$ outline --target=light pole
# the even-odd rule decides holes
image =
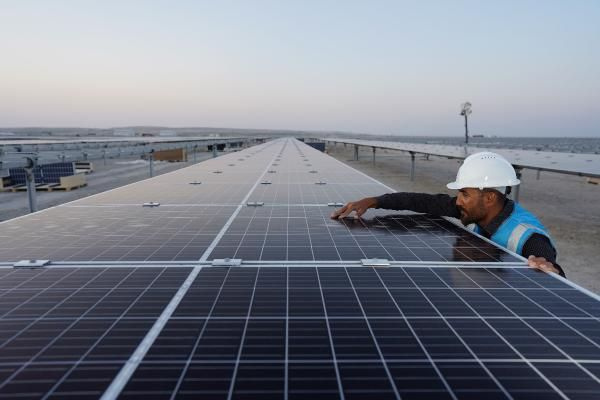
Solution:
[[[471,108],[471,104],[470,102],[466,102],[461,105],[461,111],[459,115],[464,116],[465,122],[465,145],[469,144],[468,143],[468,117],[472,112]]]

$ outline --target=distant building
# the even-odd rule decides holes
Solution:
[[[113,132],[113,136],[128,137],[136,136],[135,135],[135,131],[133,129],[129,128],[122,128],[118,129],[115,129]]]
[[[171,130],[160,130],[159,132],[159,136],[164,137],[172,137],[177,136],[177,133],[175,131]]]

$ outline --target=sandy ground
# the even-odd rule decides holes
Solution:
[[[547,172],[542,172],[538,181],[536,177],[536,171],[524,170],[520,192],[520,203],[539,218],[549,230],[558,248],[558,261],[565,271],[568,278],[580,285],[596,293],[600,293],[600,267],[597,259],[600,255],[600,186],[587,183],[585,178]],[[327,146],[329,154],[391,187],[399,191],[456,194],[445,187],[446,183],[453,181],[460,163],[456,160],[434,157],[427,160],[423,157],[417,157],[415,182],[410,182],[410,156],[400,152],[377,150],[375,165],[372,161],[372,149],[361,148],[359,162],[353,160],[353,150],[350,145],[346,148],[341,144]]]
[[[105,166],[102,160],[93,160],[94,172],[86,175],[87,186],[69,191],[55,191],[51,192],[37,191],[38,210],[54,206],[135,182],[149,178],[149,166],[147,161],[142,160],[138,157],[134,158],[124,158],[107,159]],[[29,213],[29,209],[27,193],[23,192],[0,192],[0,221],[6,220]],[[154,162],[154,172],[155,176],[193,165],[193,159],[190,155],[190,162]],[[197,153],[196,163],[212,157],[212,153]]]

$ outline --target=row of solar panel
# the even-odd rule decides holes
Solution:
[[[600,389],[597,360],[600,356],[600,313],[595,300],[550,276],[527,269],[431,268],[261,267],[228,268],[208,267],[202,270],[124,389],[122,396],[197,396],[201,398],[281,398],[285,392],[291,398],[361,397],[370,398],[443,398],[512,397],[554,398],[562,392],[574,398],[589,398]],[[103,268],[90,267],[35,270],[0,269],[1,298],[0,396],[97,397],[105,390],[174,295],[191,269],[179,267]]]
[[[187,181],[200,170],[208,174],[215,163],[227,163],[226,157],[239,157],[247,160],[245,167],[232,170],[230,175],[253,176],[254,182],[260,182],[262,174],[280,159],[280,176],[285,177],[292,170],[298,158],[307,157],[294,141],[265,145],[259,148],[225,156],[220,161],[210,160],[207,166],[198,165],[171,176],[163,176],[118,190],[45,211],[19,220],[4,223],[0,236],[0,261],[13,262],[23,259],[47,259],[55,261],[195,261],[200,258],[233,213],[238,213],[208,258],[239,258],[258,261],[355,261],[365,258],[382,258],[399,261],[436,262],[444,261],[467,262],[520,262],[517,258],[442,219],[423,216],[388,216],[389,212],[370,213],[373,219],[334,221],[328,218],[333,209],[321,203],[289,206],[287,202],[304,202],[307,198],[294,198],[292,189],[296,184],[258,185],[250,195],[252,183],[236,186],[227,183],[194,185],[184,184],[186,194],[195,191],[209,193],[214,204],[162,204],[157,208],[142,208],[142,200],[158,200],[151,195],[159,192],[178,198],[183,175]],[[244,207],[240,210],[238,206],[245,196],[249,201],[265,198],[264,188],[274,186],[286,193],[283,206]],[[334,185],[337,199],[347,200],[356,186],[348,183]],[[334,169],[331,159],[315,150],[306,148],[315,160]],[[378,183],[364,183],[365,176],[358,187],[384,190]],[[217,202],[212,189],[219,187],[221,199],[230,202],[230,206]],[[113,203],[136,197],[141,202],[130,206]],[[157,187],[152,192],[145,189],[153,184]],[[184,197],[179,201],[190,201],[195,197]]]
[[[106,193],[104,206],[92,198],[1,225],[0,259],[36,258],[122,261],[110,267],[48,268],[37,270],[0,269],[0,397],[43,398],[96,398],[124,377],[120,398],[295,399],[366,398],[424,399],[525,398],[593,398],[600,390],[600,329],[598,301],[554,277],[524,268],[502,268],[498,261],[519,261],[503,251],[442,219],[423,216],[393,216],[364,221],[333,221],[328,218],[331,208],[322,205],[246,207],[242,205],[255,181],[259,190],[272,184],[260,185],[272,168],[281,179],[276,193],[291,191],[295,168],[308,158],[328,159],[295,141],[284,140],[236,154],[245,166],[226,171],[212,168],[229,160],[225,158],[152,181],[165,193],[198,177],[222,177],[223,183],[243,182],[248,188],[234,193],[223,186],[223,192],[234,204],[188,205],[184,202],[152,208],[119,205]],[[261,250],[247,260],[284,259],[306,256],[314,265],[327,256],[319,252],[334,249],[339,260],[385,254],[391,259],[405,259],[409,253],[421,260],[444,262],[458,256],[480,262],[479,251],[496,264],[494,268],[429,267],[425,266],[379,268],[334,266],[254,267],[127,267],[125,260],[195,260],[209,248],[218,234],[223,234],[209,257],[239,255],[241,251]],[[142,182],[121,191],[143,193],[149,186]],[[151,344],[147,352],[133,354],[142,342]],[[340,165],[322,163],[339,175]],[[167,325],[155,332],[152,328],[164,319]],[[133,375],[117,373],[127,364]],[[352,189],[351,179],[340,186]]]
[[[355,261],[366,258],[382,258],[399,261],[442,262],[520,262],[518,258],[441,218],[418,215],[390,215],[361,220],[349,219],[337,221],[329,219],[332,207],[243,207],[207,258],[238,258],[259,261]],[[0,261],[12,262],[24,259],[47,259],[55,261],[195,261],[200,258],[235,210],[234,206],[204,206],[144,208],[140,206],[122,207],[60,207],[26,218],[5,223],[0,234]]]

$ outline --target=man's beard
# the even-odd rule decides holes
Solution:
[[[467,213],[463,208],[459,208],[460,214],[460,220],[462,224],[466,226],[473,223],[477,223],[482,220],[485,216],[486,212],[485,213],[485,208],[482,202],[480,202],[477,207],[474,211],[476,213]]]
[[[462,223],[462,224],[466,226],[472,223],[476,223],[475,218],[472,216],[468,214],[466,214],[462,209],[461,211],[460,220]]]

